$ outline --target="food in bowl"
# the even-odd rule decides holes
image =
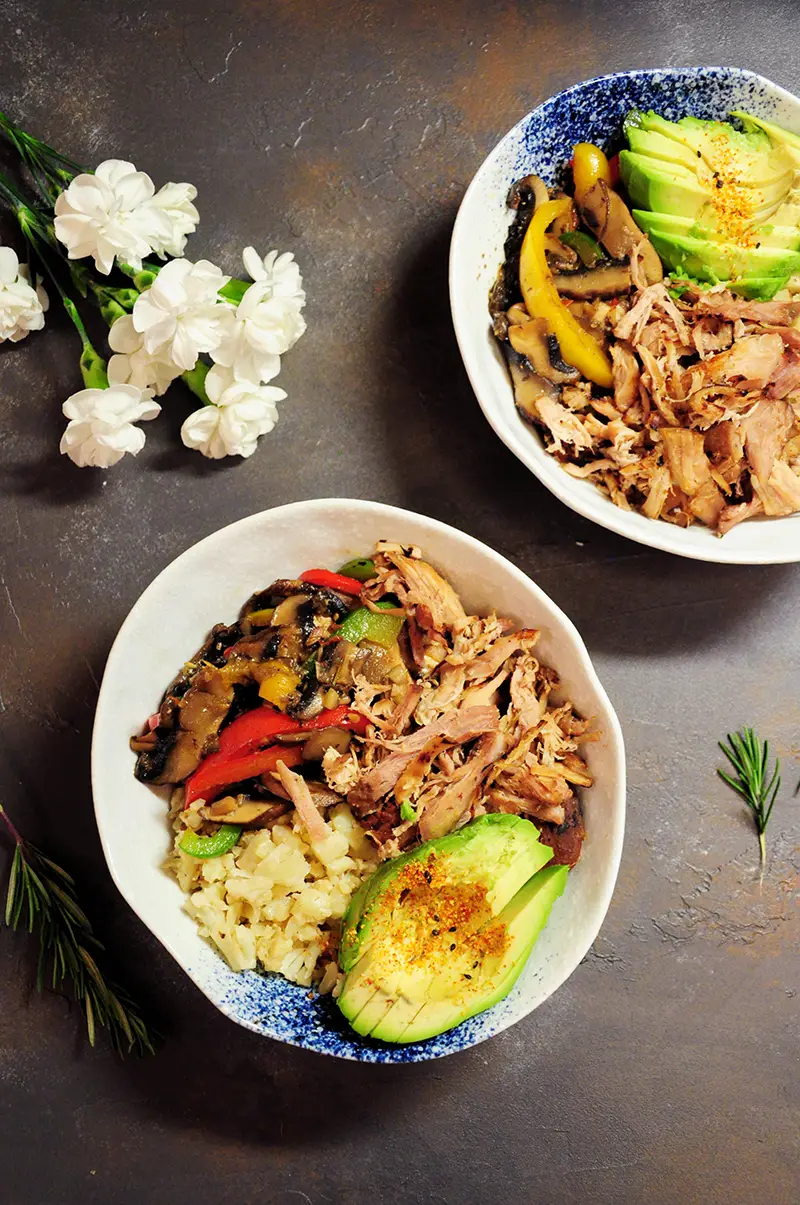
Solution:
[[[412,1041],[438,1033],[494,1003],[511,988],[573,865],[578,861],[585,834],[578,790],[593,785],[580,746],[591,737],[590,722],[558,695],[558,674],[534,655],[538,634],[495,615],[468,616],[452,586],[414,549],[381,541],[371,557],[350,562],[337,573],[315,568],[294,579],[279,579],[249,598],[235,623],[217,625],[198,654],[178,674],[133,744],[139,780],[172,788],[171,812],[177,836],[169,864],[187,895],[186,908],[235,969],[261,967],[336,996],[356,1029],[392,1041]],[[470,913],[426,927],[428,911],[470,898]],[[386,901],[398,886],[402,900],[391,911],[390,932],[400,924],[403,943],[385,937]],[[429,975],[403,979],[404,959],[417,948]],[[375,997],[370,1012],[356,1006],[369,989]],[[425,1011],[429,989],[445,1004]],[[391,1011],[402,995],[406,1010],[401,1017]]]
[[[571,476],[590,480],[619,507],[684,527],[701,522],[720,535],[755,515],[784,516],[800,511],[800,306],[800,210],[796,190],[800,176],[800,138],[743,112],[733,115],[741,126],[687,117],[672,123],[651,112],[633,111],[622,125],[630,147],[609,163],[601,148],[583,143],[573,149],[571,195],[530,175],[513,184],[508,203],[516,211],[490,301],[493,328],[506,356],[518,411],[542,432],[545,445]]]

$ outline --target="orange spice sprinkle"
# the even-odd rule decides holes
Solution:
[[[488,902],[486,884],[475,880],[452,880],[447,866],[432,851],[426,858],[412,861],[400,869],[375,902],[371,917],[370,947],[376,978],[406,972],[430,976],[449,970],[461,975],[463,990],[474,987],[473,973],[483,960],[501,958],[507,947],[509,938],[505,925],[494,918]],[[371,975],[365,982],[374,982]]]

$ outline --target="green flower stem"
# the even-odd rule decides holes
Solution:
[[[130,313],[139,295],[135,289],[115,288],[92,283],[91,288],[93,299],[98,305],[105,321],[110,328],[118,318]]]
[[[108,380],[106,368],[106,363],[90,342],[80,315],[73,301],[59,288],[60,295],[65,309],[80,337],[82,342],[82,351],[80,359],[80,365],[85,387],[103,389],[108,388]]]
[[[152,286],[160,270],[160,266],[144,263],[141,269],[137,270],[127,263],[118,262],[118,267],[124,274],[130,278],[133,283],[134,287],[138,293],[144,292]]]
[[[205,384],[206,378],[210,369],[209,365],[198,359],[194,369],[184,372],[180,377],[188,387],[201,401],[205,405],[212,405],[205,388]]]
[[[89,170],[23,130],[8,119],[4,114],[0,113],[0,133],[12,144],[22,160],[29,169],[36,185],[43,197],[52,205],[63,189],[68,186],[76,175]]]

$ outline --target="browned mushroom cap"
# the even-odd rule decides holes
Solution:
[[[327,749],[333,748],[340,754],[347,752],[351,739],[351,734],[343,729],[335,727],[330,727],[313,732],[303,745],[303,757],[304,761],[321,760]]]
[[[507,198],[507,207],[516,209],[532,194],[535,207],[539,206],[549,199],[548,189],[543,180],[535,174],[531,174],[514,182],[509,191]]]
[[[629,292],[632,287],[631,271],[628,265],[618,264],[609,264],[582,271],[553,276],[553,281],[560,294],[580,300],[601,297],[613,297]]]
[[[579,376],[578,371],[563,361],[557,339],[550,334],[546,321],[541,318],[534,318],[520,325],[509,326],[508,338],[514,351],[528,360],[536,373],[548,381],[558,384],[576,380]]]
[[[509,346],[505,345],[509,369],[514,389],[515,404],[522,417],[531,423],[541,422],[537,405],[541,399],[557,400],[559,396],[558,387],[533,371],[525,358],[519,355]]]
[[[663,280],[663,267],[657,253],[647,237],[639,228],[621,197],[602,180],[598,180],[580,199],[579,207],[582,220],[603,244],[614,259],[621,259],[629,255],[638,247],[643,271],[648,285]]]
[[[263,800],[255,801],[242,794],[238,796],[227,796],[202,809],[201,814],[203,818],[217,823],[238,824],[245,826],[263,827],[288,811],[289,805],[279,800]]]
[[[544,245],[548,260],[548,265],[552,268],[559,269],[563,268],[572,269],[578,262],[578,257],[575,251],[567,246],[552,234],[546,234],[544,238]]]

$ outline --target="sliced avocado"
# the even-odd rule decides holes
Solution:
[[[672,164],[630,151],[621,151],[619,160],[621,177],[635,206],[639,208],[663,212],[696,219],[704,218],[712,224],[718,224],[719,204],[712,191],[714,185],[699,178],[688,169],[679,164]],[[790,174],[779,179],[748,188],[745,196],[738,196],[735,201],[742,214],[742,221],[748,223],[763,223],[773,215],[788,195],[792,179]]]
[[[780,289],[784,287],[788,278],[776,277],[743,277],[728,283],[728,287],[737,294],[749,300],[771,300]]]
[[[620,153],[620,175],[636,207],[633,218],[650,239],[668,269],[716,284],[745,278],[752,282],[748,287],[762,294],[772,288],[762,282],[769,277],[784,281],[799,269],[794,257],[800,251],[800,207],[795,199],[794,182],[800,163],[800,140],[796,136],[778,137],[784,133],[742,113],[743,131],[728,123],[687,116],[673,123],[652,112],[631,111],[623,126],[631,149]],[[795,137],[798,147],[787,144]]]
[[[688,159],[680,158],[690,170],[703,176],[718,169],[726,175],[737,175],[743,182],[759,187],[780,181],[786,184],[786,177],[792,173],[792,157],[782,145],[776,144],[761,130],[755,127],[742,132],[727,122],[705,120],[687,116],[676,122],[669,121],[652,112],[640,112],[628,115],[624,125],[631,147],[655,158],[660,157],[650,148],[649,139],[654,138],[656,148],[664,149],[662,139],[690,153]],[[633,147],[633,137],[639,146]]]
[[[663,262],[673,271],[713,283],[747,277],[776,277],[785,280],[800,270],[800,252],[773,247],[743,247],[734,243],[717,242],[681,235],[664,233],[652,227],[648,232],[651,240]]]
[[[443,1031],[495,1003],[510,990],[566,878],[566,867],[553,867],[557,888],[544,889],[551,875],[533,889],[553,851],[539,841],[537,828],[523,817],[492,814],[385,864],[354,897],[344,920],[340,962],[346,974],[338,1005],[357,1032],[390,1041],[417,1041]]]
[[[688,171],[695,169],[696,152],[687,145],[658,133],[634,127],[626,130],[630,150],[636,153],[649,156],[651,158],[686,167]]]
[[[646,233],[657,232],[667,236],[675,235],[719,242],[723,242],[723,235],[719,230],[692,219],[664,213],[650,212],[643,210],[633,210],[633,217],[639,227]],[[800,250],[800,228],[796,225],[776,225],[772,224],[753,228],[750,237],[750,245],[754,248],[761,246],[779,248],[790,251]]]
[[[624,149],[619,156],[620,174],[632,202],[637,208],[659,211],[696,219],[711,209],[709,193],[689,170],[676,164],[672,165]]]
[[[794,156],[800,157],[800,136],[772,123],[741,111],[734,111],[731,116],[739,120],[748,134],[759,132],[766,134],[772,144],[778,144],[783,146]]]
[[[354,1004],[356,1011],[351,1023],[357,1032],[390,1042],[408,1042],[421,1041],[441,1033],[499,1002],[510,992],[522,970],[557,898],[563,893],[568,875],[567,866],[546,866],[527,881],[495,919],[483,929],[483,957],[471,961],[469,971],[460,970],[460,963],[441,971],[424,985],[424,994],[409,995],[383,984],[374,991],[376,968],[368,950],[346,981],[339,1002],[346,1016],[349,1004]],[[351,1001],[344,1000],[349,991]]]

